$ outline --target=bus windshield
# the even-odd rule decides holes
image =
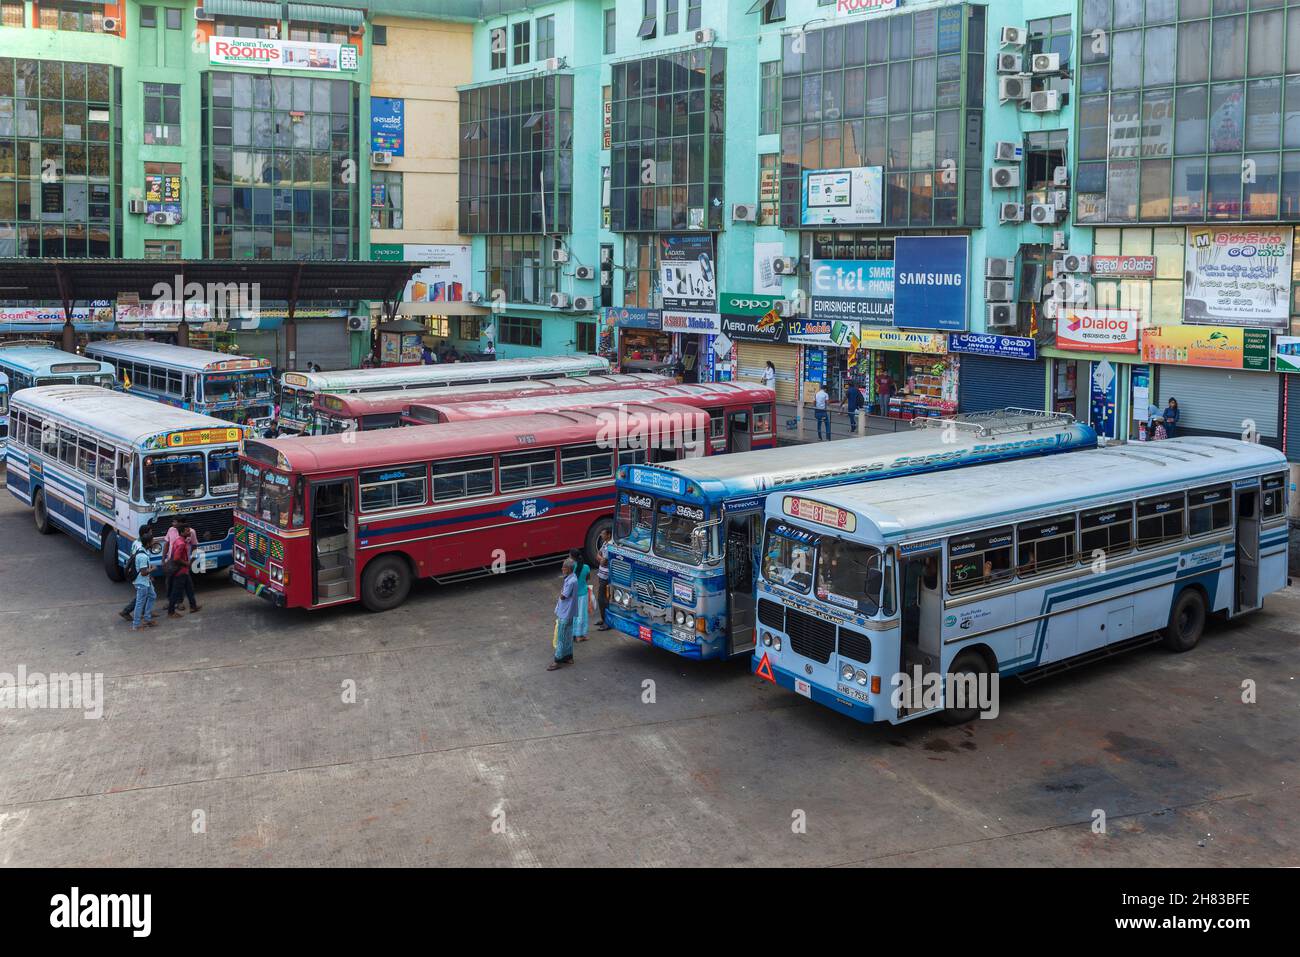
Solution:
[[[816,598],[870,617],[876,615],[880,609],[882,587],[885,579],[883,556],[880,551],[872,547],[828,536],[822,536],[819,541],[817,557]]]
[[[211,450],[208,455],[208,486],[211,494],[216,495],[233,493],[237,488],[239,480],[239,449],[233,448]]]
[[[91,375],[82,375],[77,377],[77,383],[84,385],[92,385],[111,389],[116,387],[116,380],[112,374],[95,374]]]
[[[283,527],[289,527],[291,518],[290,512],[292,496],[288,476],[244,462],[240,469],[239,508],[256,516],[262,520]]]
[[[801,593],[807,593],[812,581],[815,536],[791,529],[782,523],[771,521],[768,525],[762,564],[762,576],[770,582]]]
[[[189,499],[202,497],[205,489],[205,455],[201,452],[187,452],[145,456],[143,464],[143,498],[147,503],[170,499]]]
[[[654,551],[657,556],[692,564],[699,564],[712,554],[708,541],[702,534],[697,536],[696,531],[704,524],[705,512],[703,508],[660,499],[658,504],[654,543]]]
[[[232,409],[214,410],[208,413],[216,418],[238,424],[270,418],[272,413],[271,407],[267,405],[250,405]]]
[[[615,521],[615,540],[617,544],[641,552],[649,552],[652,534],[651,530],[653,519],[653,501],[652,497],[627,494],[618,506]]]
[[[204,398],[207,402],[250,397],[266,397],[270,390],[270,376],[265,373],[248,373],[240,374],[223,373],[204,377]]]
[[[281,416],[302,421],[310,421],[313,413],[314,394],[309,391],[292,388],[287,386],[282,388],[281,407]]]

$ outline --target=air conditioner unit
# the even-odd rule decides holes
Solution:
[[[1060,57],[1059,53],[1037,53],[1032,56],[1031,61],[1032,71],[1037,74],[1056,73],[1060,72]]]
[[[1069,206],[1069,192],[1065,190],[1054,190],[1049,193],[1049,197],[1053,206],[1058,210],[1064,212],[1068,210]]]
[[[1053,238],[1052,245],[1053,251],[1061,252],[1066,250],[1068,244],[1065,231],[1061,230],[1053,231]]]
[[[557,71],[563,68],[565,64],[564,59],[559,57],[552,57],[545,60],[542,65],[544,70],[551,72]]]
[[[732,205],[732,222],[752,222],[756,221],[757,213],[756,207],[752,204],[738,203]]]
[[[594,278],[595,273],[593,267],[584,265],[576,265],[574,272],[575,278],[581,280],[590,280]]]
[[[349,27],[349,35],[354,36],[360,36],[364,35],[364,25],[354,25]]]
[[[1054,204],[1040,204],[1036,203],[1031,205],[1029,217],[1031,222],[1038,225],[1056,224],[1059,211]]]
[[[146,221],[152,225],[176,225],[179,221],[179,216],[175,213],[163,211],[159,211],[148,214]]]
[[[362,316],[350,316],[347,320],[347,330],[350,332],[363,332],[368,330],[369,326],[369,321],[368,317]]]
[[[695,31],[694,38],[694,42],[698,44],[704,44],[716,42],[716,31],[711,28],[704,28],[699,30]]]
[[[1053,171],[1053,184],[1062,187],[1067,186],[1069,181],[1068,174],[1068,168],[1065,166],[1056,166]]]
[[[1023,68],[1023,60],[1021,54],[1012,52],[1002,52],[997,54],[997,74],[1018,74],[1022,72]]]
[[[116,33],[119,28],[119,22],[117,18],[111,17],[104,17],[102,20],[102,31],[105,33]]]
[[[1013,279],[1015,274],[1015,258],[1006,258],[988,257],[986,261],[985,275],[990,278],[1005,279]]]
[[[987,279],[985,285],[985,299],[989,302],[1009,302],[1014,301],[1015,297],[1014,281],[1002,279]]]
[[[1029,81],[1025,78],[1017,76],[1000,76],[998,80],[999,98],[1001,102],[1018,101],[1023,101],[1028,99],[1030,95]]]
[[[994,141],[994,160],[1001,162],[1020,162],[1023,158],[1023,144],[1012,141]]]
[[[1012,26],[1003,26],[1000,31],[1000,43],[1004,46],[1024,46],[1026,33],[1025,28]]]
[[[1054,281],[1049,287],[1049,300],[1053,299],[1061,303],[1073,303],[1086,302],[1089,297],[1091,287],[1088,283],[1069,276],[1064,276]]]
[[[144,200],[138,199],[133,199],[128,201],[128,213],[135,215],[140,215],[146,213],[146,204]]]
[[[567,293],[555,292],[550,295],[549,301],[551,308],[568,308],[570,303],[570,298]]]
[[[393,153],[390,151],[373,151],[371,160],[372,166],[382,166],[391,165],[393,161]]]
[[[777,257],[772,260],[773,271],[776,275],[796,275],[798,271],[799,259],[794,257]]]
[[[999,221],[1003,223],[1024,222],[1024,205],[1017,203],[1001,203],[999,207]]]
[[[1010,328],[1016,326],[1016,310],[1014,305],[1008,301],[1003,303],[993,303],[986,306],[986,328],[990,330]]]
[[[587,296],[575,296],[572,301],[572,310],[582,312],[590,312],[593,308],[593,297]]]
[[[778,315],[784,317],[796,317],[802,315],[802,308],[800,300],[792,300],[782,299],[775,302],[775,308]]]
[[[553,264],[565,264],[569,262],[570,256],[568,250],[558,246],[553,248],[551,257]]]
[[[1090,257],[1086,255],[1072,254],[1066,254],[1055,262],[1055,273],[1090,273]]]
[[[482,302],[485,296],[481,292],[472,290],[466,294],[466,300],[468,303],[475,304]]]
[[[197,7],[194,12],[194,18],[198,21],[205,21],[209,22],[215,20],[215,15],[208,13],[201,7]]]
[[[996,189],[1004,189],[1020,187],[1020,168],[1016,166],[999,166],[991,168],[989,172],[991,188]]]
[[[1042,113],[1049,112],[1055,112],[1061,110],[1060,93],[1055,90],[1033,91],[1029,97],[1029,111]]]
[[[1042,304],[1042,312],[1044,317],[1048,319],[1057,319],[1059,312],[1059,304],[1057,300],[1053,299],[1047,299]]]

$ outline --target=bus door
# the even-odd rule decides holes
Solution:
[[[942,623],[943,615],[942,566],[942,548],[936,543],[932,546],[907,551],[901,560],[900,578],[902,599],[898,670],[914,680],[918,667],[922,676],[942,670]],[[898,710],[899,719],[914,717],[926,712],[924,708],[912,707],[905,697]]]
[[[311,523],[314,587],[313,603],[318,604],[353,597],[355,592],[355,542],[353,510],[353,484],[350,478],[311,483]]]
[[[1236,490],[1236,543],[1234,613],[1241,613],[1257,608],[1260,603],[1259,586],[1260,582],[1259,549],[1260,538],[1259,493],[1257,488]]]
[[[756,643],[755,598],[755,574],[754,555],[759,542],[761,513],[751,512],[744,514],[734,514],[726,517],[724,545],[724,556],[727,585],[727,607],[728,653],[733,656],[752,649]]]
[[[749,409],[728,412],[726,419],[726,452],[741,452],[750,451],[752,447],[751,428],[751,414]]]

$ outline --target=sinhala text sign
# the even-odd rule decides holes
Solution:
[[[1293,227],[1254,227],[1194,227],[1187,230],[1185,262],[1184,320],[1189,323],[1267,327],[1276,332],[1289,332]]]
[[[1268,371],[1270,367],[1270,332],[1265,329],[1248,329],[1239,327],[1198,325],[1165,325],[1145,329],[1142,334],[1142,357],[1146,362],[1254,371]]]

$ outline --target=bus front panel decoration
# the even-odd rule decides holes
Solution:
[[[1287,463],[1282,453],[1255,443],[1189,436],[1137,447],[1125,446],[793,494],[782,490],[768,495],[757,595],[757,638],[750,665],[758,675],[857,720],[898,723],[934,713],[959,723],[997,710],[996,682],[1012,675],[1026,680],[1157,640],[1180,653],[1196,646],[1211,616],[1235,617],[1254,610],[1287,583]]]
[[[614,539],[608,548],[612,599],[605,622],[626,635],[693,659],[724,658],[748,652],[754,645],[754,592],[764,496],[773,489],[814,489],[874,479],[1096,447],[1096,432],[1067,416],[1009,410],[1005,413],[981,414],[973,424],[959,418],[939,427],[920,426],[904,432],[795,447],[767,449],[663,466],[620,470]]]
[[[176,516],[188,522],[200,541],[192,562],[195,572],[215,571],[231,563],[233,537],[233,508],[238,485],[238,453],[246,430],[231,423],[94,386],[48,386],[25,390],[12,398],[10,441],[7,453],[9,492],[31,508],[38,532],[62,531],[100,552],[106,575],[120,582],[130,547],[142,527],[149,527],[156,537],[151,562],[160,567],[163,537]]]
[[[660,403],[623,410],[636,418],[636,428],[619,434],[611,430],[620,410],[606,407],[335,435],[248,442],[241,460],[233,580],[253,594],[279,606],[317,608],[361,600],[370,610],[388,610],[404,601],[417,577],[449,582],[553,562],[575,545],[584,546],[591,562],[610,533],[617,468],[702,454],[707,443],[709,420],[704,411],[680,404]]]

